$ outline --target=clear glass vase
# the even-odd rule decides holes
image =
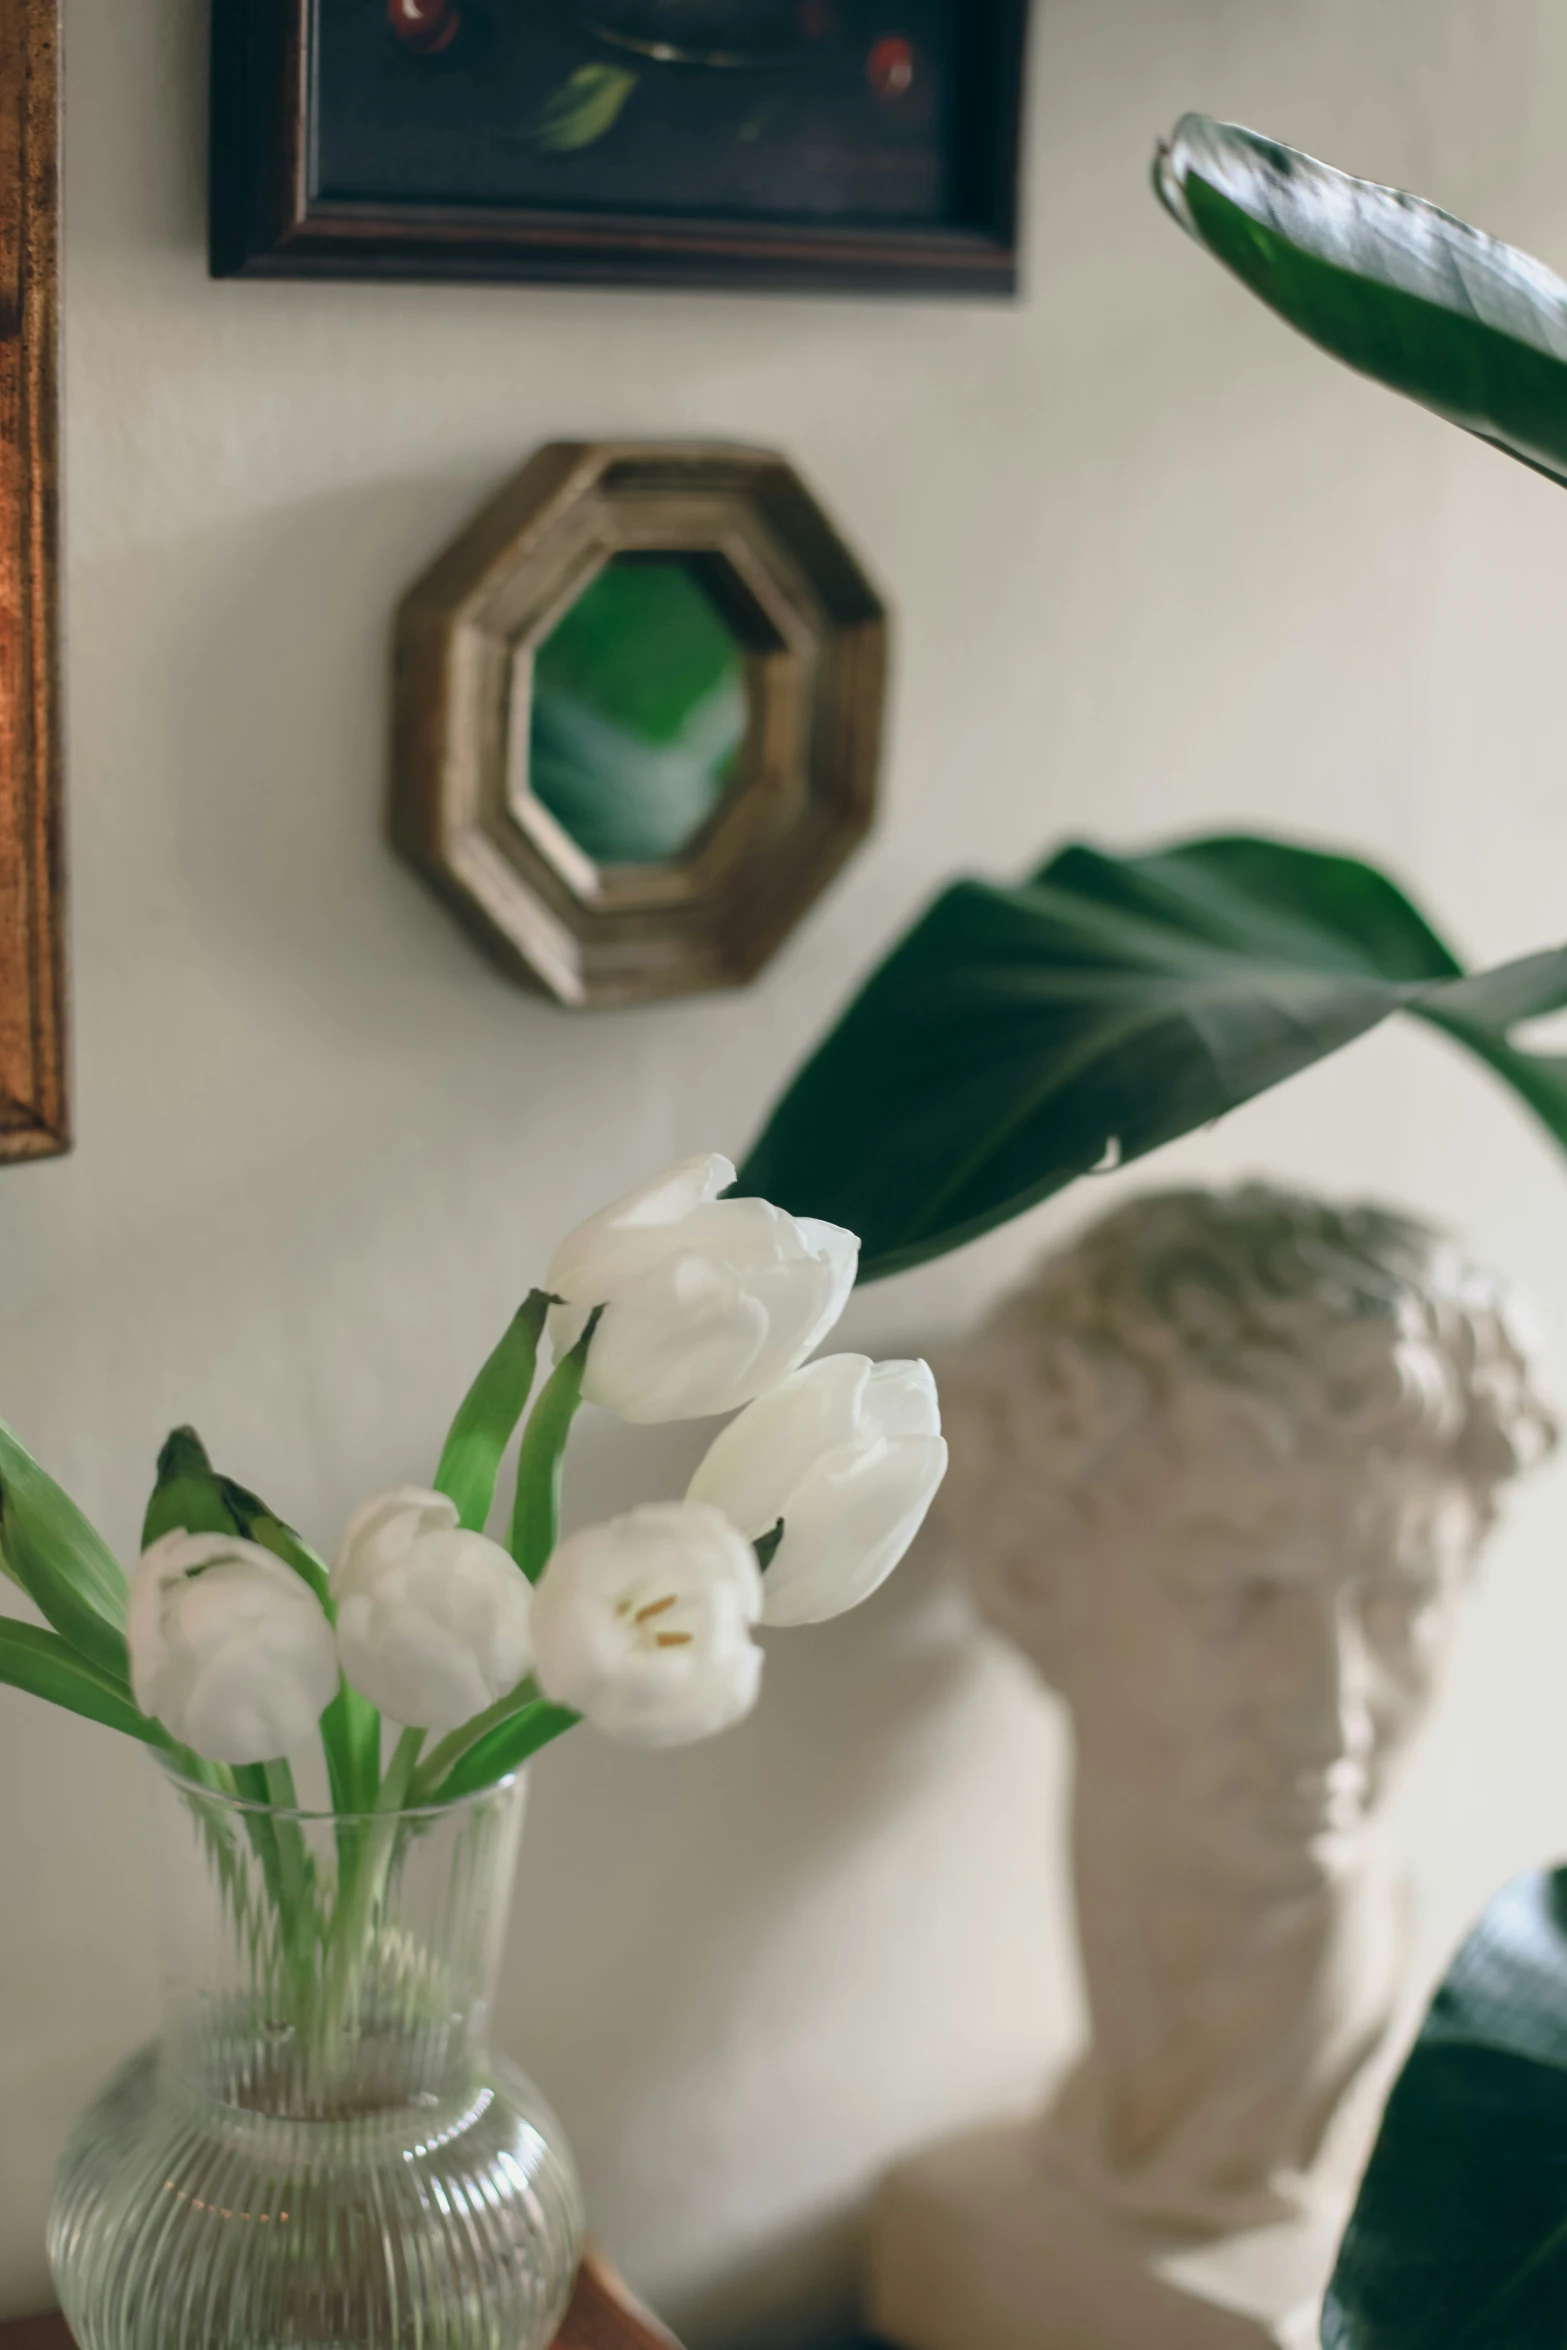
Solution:
[[[163,1805],[165,1997],[163,2038],[131,2058],[82,2116],[60,2165],[49,2223],[49,2254],[62,2310],[82,2350],[545,2350],[568,2303],[581,2245],[581,2192],[560,2127],[536,2088],[485,2044],[521,1812],[522,1785],[512,1780],[446,1807],[341,1818],[242,1802],[171,1776]]]

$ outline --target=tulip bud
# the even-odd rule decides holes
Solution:
[[[162,1722],[174,1738],[208,1759],[237,1764],[276,1760],[298,1749],[312,1734],[339,1685],[331,1625],[310,1587],[273,1554],[239,1537],[174,1528],[145,1550],[131,1585],[126,1628],[133,1690],[140,1710]]]
[[[351,1519],[332,1570],[332,1589],[337,1608],[337,1648],[344,1673],[365,1698],[395,1723],[440,1734],[455,1729],[517,1687],[530,1669],[532,1589],[506,1551],[480,1534],[459,1529],[457,1506],[442,1494],[404,1486],[365,1502]]]
[[[655,1182],[588,1220],[559,1244],[546,1284],[564,1303],[551,1314],[551,1332],[558,1359],[575,1342],[595,1306],[606,1309],[590,1346],[583,1395],[631,1422],[656,1423],[733,1411],[784,1377],[816,1349],[844,1310],[856,1276],[859,1243],[852,1233],[813,1219],[797,1219],[763,1200],[720,1198],[736,1176],[728,1160],[714,1155],[684,1161]]]
[[[847,1353],[812,1363],[754,1401],[715,1440],[690,1483],[689,1498],[714,1505],[754,1542],[782,1522],[783,1535],[765,1573],[764,1622],[787,1627],[823,1621],[854,1607],[871,1595],[903,1559],[945,1474],[947,1459],[934,1380],[924,1361],[873,1362]]]
[[[556,1549],[535,1591],[536,1676],[547,1697],[582,1714],[607,1734],[634,1744],[660,1748],[699,1740],[733,1725],[751,1710],[758,1694],[762,1657],[749,1632],[762,1610],[761,1580],[753,1550],[718,1511],[691,1502],[648,1505],[573,1536]]]

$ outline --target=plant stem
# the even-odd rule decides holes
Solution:
[[[339,1896],[328,1933],[324,1961],[324,2035],[345,2030],[359,2001],[376,1912],[396,1848],[400,1817],[425,1733],[419,1728],[403,1730],[386,1770],[371,1818],[356,1821],[350,1833],[353,1843],[352,1855],[340,1858]]]
[[[458,1508],[460,1525],[481,1533],[488,1517],[500,1462],[530,1395],[536,1370],[538,1346],[551,1305],[558,1302],[548,1292],[532,1290],[469,1388],[453,1420],[433,1482],[436,1490],[448,1496]]]
[[[530,1581],[537,1583],[557,1544],[564,1456],[572,1421],[579,1406],[589,1348],[604,1308],[596,1307],[577,1342],[562,1359],[546,1383],[525,1426],[519,1451],[517,1488],[510,1543],[512,1555]]]
[[[313,1861],[298,1818],[298,1798],[290,1763],[281,1757],[259,1766],[274,1817],[271,1821],[277,1865],[277,1908],[285,1962],[301,2021],[314,2005],[317,1928]]]
[[[389,1763],[374,1808],[378,1814],[403,1808],[425,1734],[421,1728],[404,1728]]]

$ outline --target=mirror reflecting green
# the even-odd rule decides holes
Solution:
[[[735,776],[748,725],[749,701],[744,649],[705,588],[696,558],[621,553],[596,575],[534,653],[529,756],[529,788],[581,849],[598,863],[668,862],[688,848]]]

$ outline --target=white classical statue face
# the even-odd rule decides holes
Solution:
[[[1173,1465],[1148,1492],[1095,1516],[1078,1557],[1057,1559],[1053,1580],[1066,1620],[1052,1610],[1047,1668],[1073,1706],[1085,1775],[1103,1770],[1143,1823],[1142,1841],[1178,1875],[1242,1885],[1306,1888],[1346,1866],[1402,1752],[1428,1712],[1481,1530],[1473,1492],[1428,1464],[1269,1461],[1250,1473],[1197,1459]]]

